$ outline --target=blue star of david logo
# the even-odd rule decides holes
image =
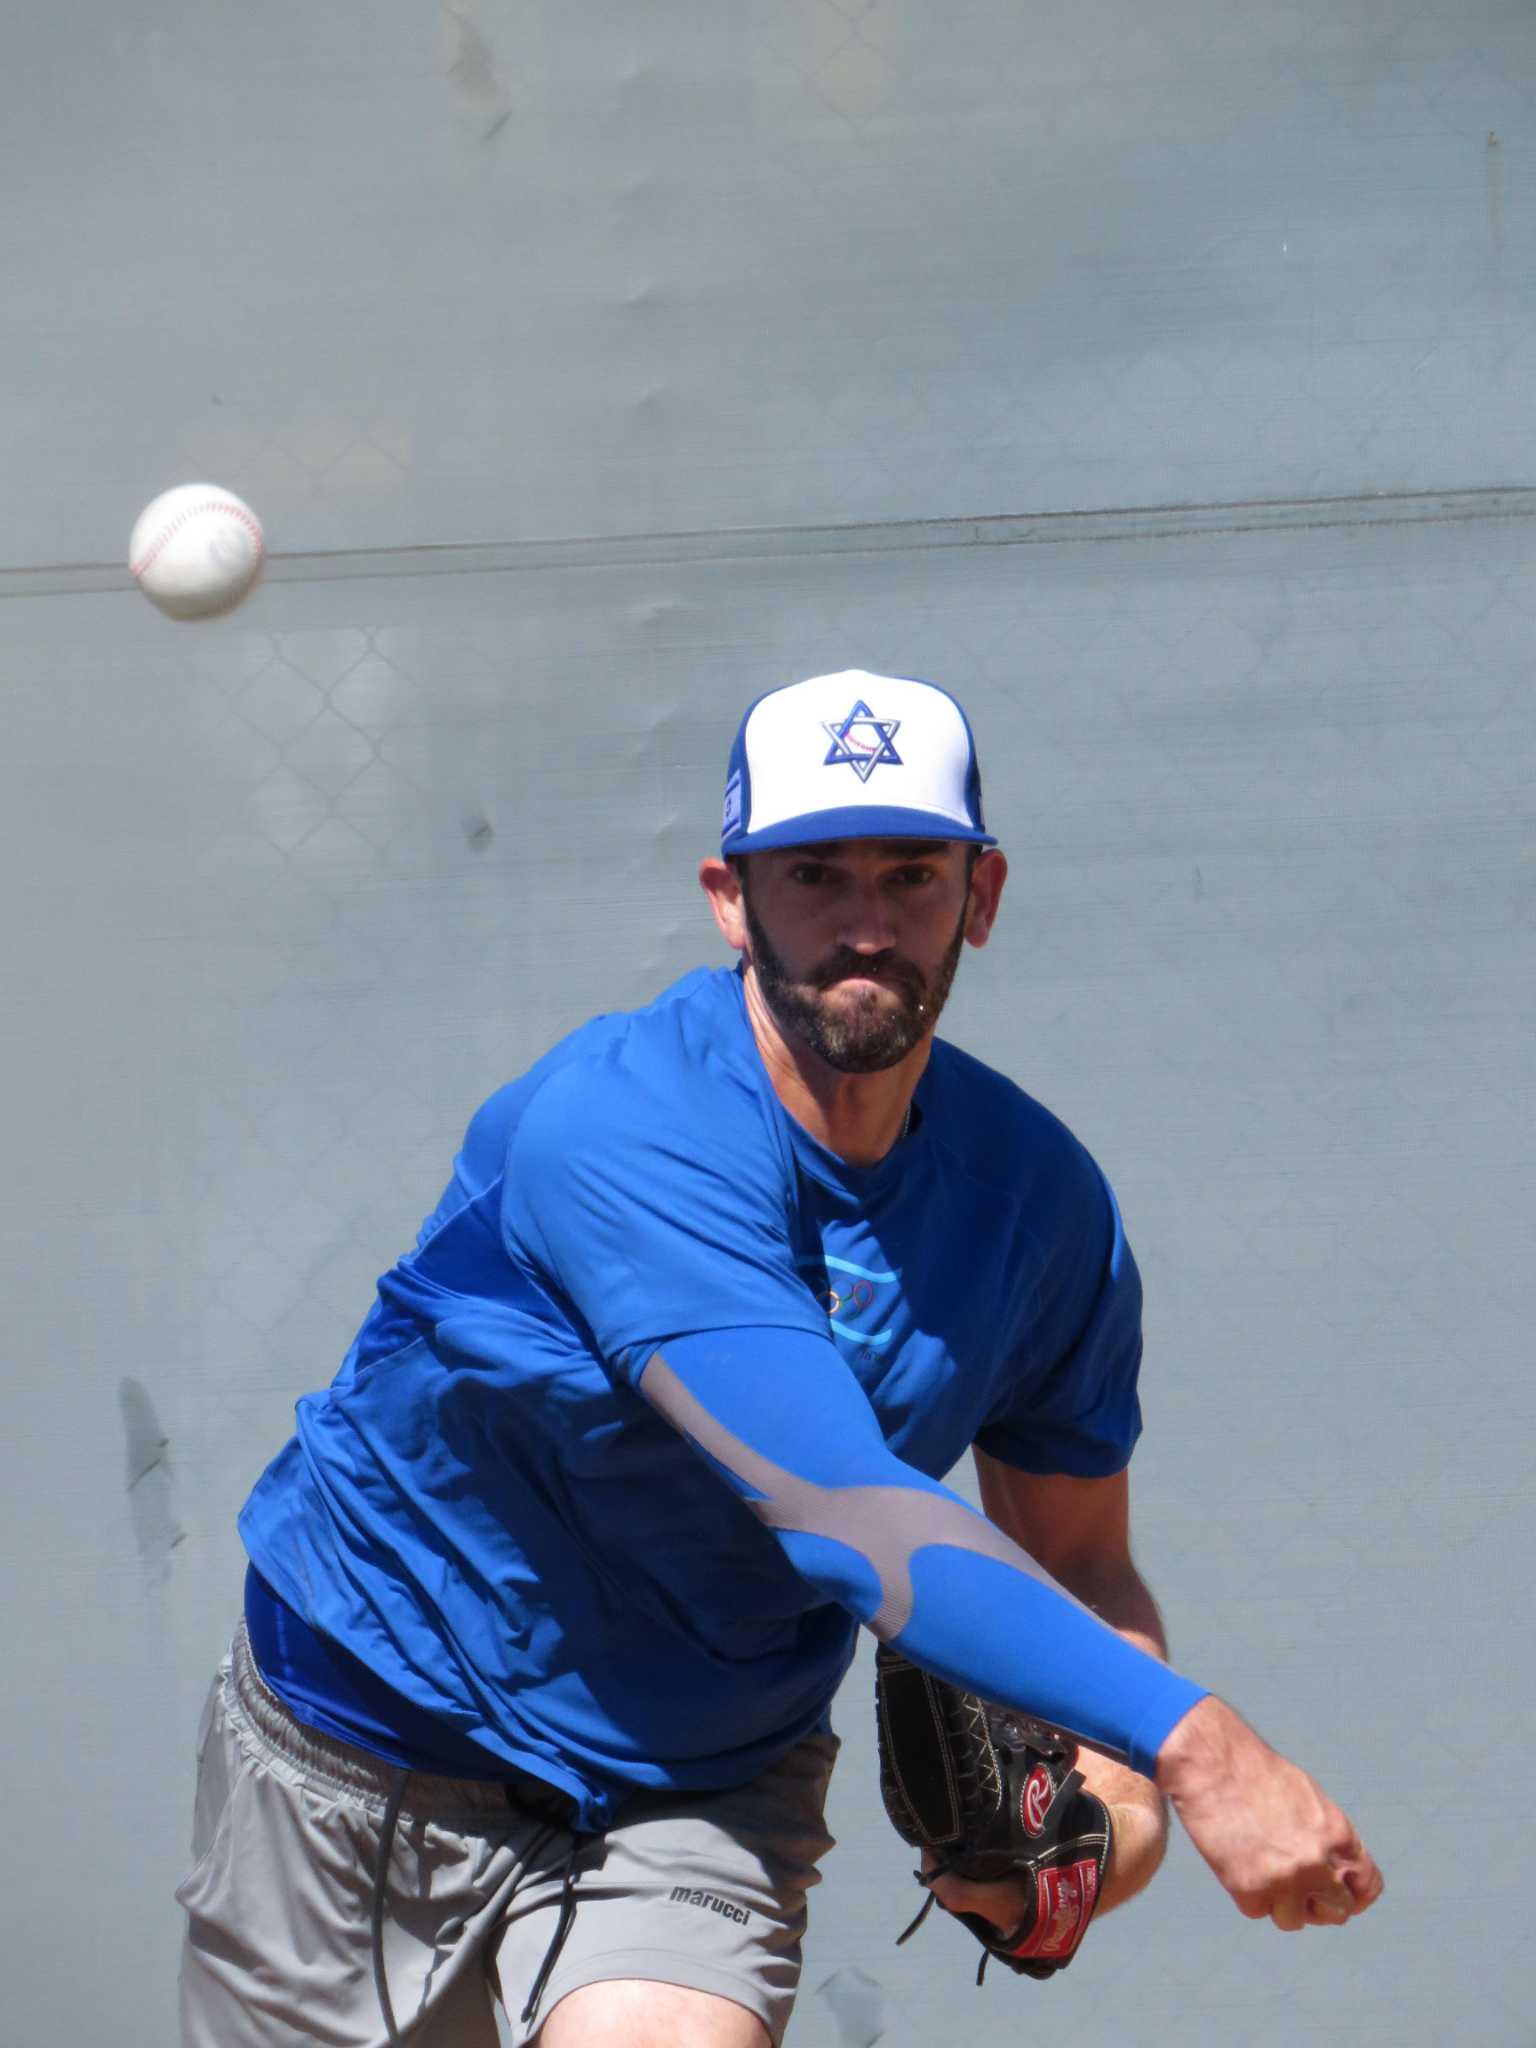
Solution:
[[[852,767],[862,782],[867,782],[876,767],[882,763],[904,765],[892,742],[901,720],[876,718],[866,703],[860,699],[844,719],[836,722],[822,721],[832,743],[823,765],[847,764]]]

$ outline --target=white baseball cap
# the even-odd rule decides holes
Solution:
[[[724,856],[809,843],[858,838],[944,839],[995,845],[985,828],[975,744],[963,709],[946,691],[924,680],[879,675],[856,669],[811,678],[767,693],[749,707],[730,751],[720,846]]]

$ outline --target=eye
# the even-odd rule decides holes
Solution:
[[[897,870],[894,879],[901,888],[911,888],[920,887],[932,882],[935,878],[935,869],[921,863],[912,863]]]
[[[796,861],[788,870],[789,879],[797,885],[805,887],[816,887],[824,884],[828,877],[829,871],[824,863],[810,860]]]

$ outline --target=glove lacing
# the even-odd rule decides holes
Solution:
[[[917,1913],[902,1932],[897,1936],[895,1945],[902,1945],[924,1924],[937,1901],[932,1886],[934,1880],[946,1876],[954,1869],[956,1859],[936,1862],[930,1870],[917,1869],[912,1873],[917,1882],[925,1888],[927,1896]],[[983,1983],[987,1965],[995,1949],[985,1945],[978,1966],[975,1982],[978,1987]],[[998,1950],[1005,1950],[1009,1941],[1018,1937],[1019,1930],[1015,1929],[1013,1937],[997,1932],[994,1937]],[[976,1915],[960,1916],[973,1923]]]

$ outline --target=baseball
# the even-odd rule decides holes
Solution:
[[[162,612],[176,620],[208,619],[232,610],[248,593],[258,577],[264,557],[262,528],[254,512],[237,495],[213,485],[196,483],[174,487],[154,499],[139,516],[130,538],[129,568],[143,591]]]

